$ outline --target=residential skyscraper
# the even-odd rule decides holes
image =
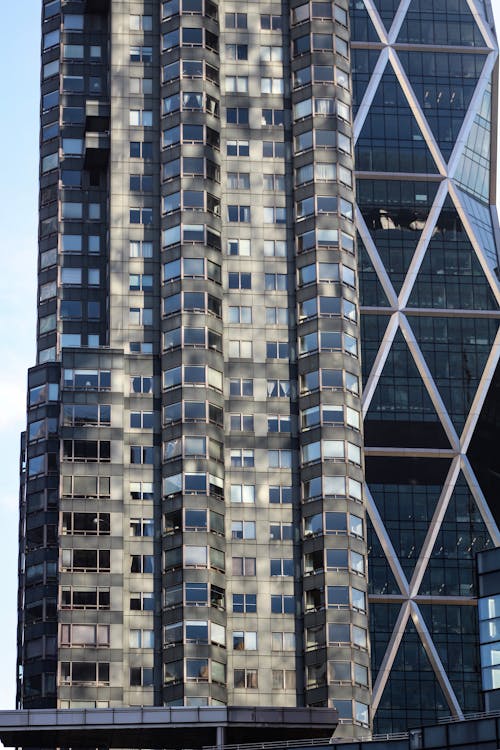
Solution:
[[[29,372],[27,458],[21,500],[19,704],[23,706],[217,705],[336,706],[352,731],[368,731],[370,694],[366,563],[354,213],[353,144],[347,3],[253,4],[197,0],[51,1],[42,4],[42,66],[38,365]]]
[[[372,724],[385,731],[480,707],[474,552],[500,542],[497,526],[467,454],[498,358],[497,331],[499,290],[491,208],[490,161],[495,130],[491,115],[496,47],[489,6],[463,0],[388,4],[333,2],[210,0],[50,0],[42,3],[40,211],[37,363],[28,374],[27,430],[22,440],[18,705],[23,707],[206,706],[336,706],[346,734],[365,735]],[[368,616],[373,628],[373,712]],[[361,362],[366,376],[362,403]]]

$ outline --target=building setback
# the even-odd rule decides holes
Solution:
[[[347,737],[400,729],[481,708],[474,554],[500,542],[493,503],[492,458],[473,442],[475,433],[496,437],[497,428],[483,407],[498,359],[498,285],[492,185],[496,46],[489,5],[476,1],[377,3],[213,0],[49,0],[42,3],[40,210],[37,362],[28,375],[27,429],[22,439],[19,573],[18,708],[111,708],[127,706],[335,707]],[[372,629],[372,684],[367,615]]]

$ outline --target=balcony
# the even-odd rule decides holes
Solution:
[[[93,13],[97,14],[106,15],[109,13],[110,7],[110,0],[86,0],[85,5],[85,11],[89,13]]]
[[[110,137],[108,132],[87,132],[85,135],[85,169],[106,169],[109,160],[110,142]]]

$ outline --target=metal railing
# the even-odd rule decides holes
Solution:
[[[288,740],[269,742],[241,743],[233,744],[225,744],[221,747],[215,746],[203,746],[203,750],[277,750],[281,748],[295,748],[317,746],[324,746],[330,743],[331,735],[323,738],[315,738],[300,740]]]
[[[493,718],[500,717],[500,710],[489,711],[472,713],[461,715],[453,715],[445,717],[438,719],[438,724],[455,723],[470,720],[482,719],[487,718]]]
[[[333,737],[329,744],[331,745],[366,742],[382,741],[389,742],[409,738],[409,732],[400,732],[398,733],[388,733],[349,738],[341,738],[337,739]]]
[[[373,741],[394,741],[409,738],[409,732],[401,732],[397,733],[389,734],[367,735],[362,737],[342,738],[329,737],[298,740],[288,740],[269,742],[226,744],[219,746],[203,746],[203,750],[278,750],[290,748],[296,748],[320,746],[330,746],[340,744],[355,743]]]

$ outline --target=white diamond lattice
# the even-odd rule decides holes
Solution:
[[[493,543],[500,546],[500,533],[466,455],[492,378],[500,358],[500,328],[492,347],[462,432],[458,435],[405,313],[407,304],[444,203],[449,196],[459,216],[496,301],[500,307],[500,285],[487,259],[453,179],[466,146],[468,137],[485,91],[490,82],[498,54],[497,42],[478,2],[466,0],[489,50],[483,68],[448,162],[443,156],[394,46],[412,0],[402,0],[394,17],[391,28],[387,31],[372,0],[364,0],[366,9],[383,46],[359,107],[354,126],[355,140],[359,137],[385,70],[393,72],[398,80],[428,148],[435,162],[441,182],[401,288],[397,294],[359,209],[355,209],[357,228],[389,303],[389,322],[364,389],[363,412],[366,416],[396,334],[401,331],[449,441],[450,448],[440,454],[453,459],[411,578],[407,578],[370,492],[366,487],[367,511],[400,591],[401,609],[379,669],[373,689],[372,707],[375,714],[386,685],[406,628],[411,618],[452,714],[461,717],[462,709],[441,661],[418,605],[418,592],[443,521],[459,477],[463,476],[474,499]],[[404,455],[421,456],[432,455],[432,449],[408,449],[376,448],[377,455]],[[436,50],[446,51],[446,47],[437,47]]]

